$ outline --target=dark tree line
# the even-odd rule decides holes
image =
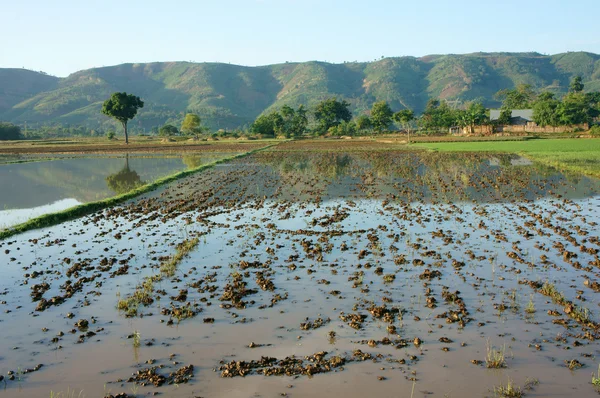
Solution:
[[[18,140],[23,138],[20,127],[13,124],[4,122],[0,122],[0,140]]]

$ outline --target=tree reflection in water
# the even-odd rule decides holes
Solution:
[[[127,153],[125,160],[125,167],[118,172],[113,174],[109,175],[105,178],[108,188],[115,192],[117,194],[122,194],[130,191],[136,188],[145,184],[141,179],[139,175],[135,170],[131,170],[129,166],[129,156]]]

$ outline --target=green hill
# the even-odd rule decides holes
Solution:
[[[8,111],[14,106],[41,92],[49,91],[56,88],[60,79],[56,77],[46,75],[42,73],[22,69],[0,68],[0,115]]]
[[[479,53],[460,55],[432,55],[419,58],[412,57],[388,58],[374,62],[334,64],[319,62],[291,63],[257,67],[248,67],[215,63],[174,62],[120,65],[79,71],[65,78],[58,78],[31,71],[18,69],[0,69],[0,120],[29,125],[57,123],[95,127],[109,127],[113,122],[100,113],[101,103],[114,91],[126,91],[138,95],[147,103],[131,125],[133,131],[147,130],[168,122],[178,124],[186,111],[198,112],[211,128],[234,128],[250,123],[261,113],[287,104],[293,106],[304,104],[310,106],[323,99],[334,96],[349,100],[356,114],[368,110],[374,101],[387,100],[394,110],[409,107],[420,113],[430,97],[462,102],[479,99],[489,106],[498,106],[492,97],[498,90],[524,83],[530,84],[539,90],[551,90],[558,93],[566,93],[571,77],[582,75],[587,90],[600,90],[600,55],[581,52],[548,56],[535,53]]]

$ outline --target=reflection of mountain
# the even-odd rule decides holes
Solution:
[[[0,165],[0,200],[0,209],[25,208],[35,207],[58,201],[67,198],[73,198],[83,203],[109,197],[114,195],[114,191],[107,187],[106,176],[118,173],[123,167],[124,158],[90,157],[63,159],[51,161]],[[177,157],[169,158],[143,158],[135,157],[129,159],[129,167],[139,175],[140,180],[149,181],[185,169],[182,159]]]
[[[131,170],[129,166],[129,156],[126,154],[125,167],[118,172],[113,174],[108,175],[105,179],[108,187],[113,191],[118,194],[126,193],[144,184],[139,175],[135,170]]]

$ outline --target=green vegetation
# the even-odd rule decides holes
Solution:
[[[401,124],[403,128],[407,131],[408,135],[407,143],[410,144],[410,134],[411,122],[415,119],[415,115],[413,111],[409,109],[405,109],[395,113],[393,116],[393,120]]]
[[[141,64],[128,64],[85,70],[61,79],[26,70],[0,68],[0,119],[18,123],[61,123],[66,126],[82,124],[95,129],[107,129],[111,124],[99,116],[102,103],[118,86],[123,91],[144,93],[145,106],[138,116],[136,124],[131,131],[141,132],[166,124],[180,125],[185,112],[197,113],[212,130],[249,126],[259,115],[287,105],[295,109],[302,104],[310,108],[325,98],[334,97],[347,100],[354,114],[361,114],[369,110],[374,102],[386,100],[392,109],[409,108],[420,114],[429,99],[456,100],[463,103],[481,99],[485,107],[499,106],[500,102],[492,97],[500,89],[510,89],[526,83],[536,90],[563,94],[568,92],[570,78],[581,76],[586,90],[600,90],[600,55],[586,53],[570,53],[547,56],[535,53],[474,53],[476,54],[388,58],[368,63],[329,64],[321,62],[292,63],[259,67],[245,67],[225,64],[180,62]]]
[[[494,369],[506,367],[505,354],[505,346],[500,350],[491,345],[489,339],[486,344],[486,367],[489,368],[494,368]]]
[[[449,106],[447,102],[441,102],[436,99],[431,99],[428,103],[423,113],[419,119],[418,124],[421,129],[427,132],[431,131],[434,132],[438,132],[442,131],[447,133],[449,128],[456,125],[456,115],[453,109]]]
[[[140,332],[136,330],[133,334],[133,344],[134,348],[136,348],[140,347],[141,341],[141,334]]]
[[[541,126],[549,126],[572,125],[588,123],[592,123],[600,114],[600,92],[583,93],[584,86],[579,75],[572,80],[570,92],[560,100],[556,99],[553,93],[547,91],[540,94],[532,104],[533,110],[533,119],[535,123]]]
[[[179,135],[179,130],[174,126],[170,124],[166,124],[159,129],[159,136],[163,136],[168,137],[176,135]]]
[[[85,390],[81,390],[78,392],[75,390],[71,390],[69,386],[66,392],[56,392],[50,391],[50,398],[85,398],[84,391]]]
[[[302,104],[295,110],[285,104],[280,110],[273,111],[270,113],[259,116],[250,128],[250,132],[262,138],[271,137],[282,136],[286,138],[299,137],[306,132],[308,123],[307,111]]]
[[[349,122],[352,118],[352,114],[350,110],[350,103],[344,100],[339,101],[334,97],[322,101],[316,105],[314,112],[314,117],[317,124],[316,131],[322,134],[327,133],[331,127],[336,127],[343,122]]]
[[[126,92],[116,92],[111,95],[111,97],[104,102],[102,108],[102,114],[109,116],[120,122],[124,129],[125,141],[127,145],[129,143],[128,138],[127,125],[128,121],[134,118],[140,108],[143,108],[144,102],[138,97],[131,94],[127,94]]]
[[[187,135],[198,136],[207,130],[201,125],[201,118],[197,114],[191,113],[187,113],[185,116],[181,126],[181,132]]]
[[[138,314],[139,306],[148,306],[154,302],[152,295],[154,292],[154,284],[159,282],[165,278],[173,277],[180,262],[199,244],[199,240],[196,236],[196,238],[185,240],[176,246],[176,253],[160,264],[160,273],[155,275],[146,277],[143,283],[137,286],[134,292],[129,296],[118,301],[117,305],[117,309],[125,314],[126,317],[134,317]],[[195,313],[189,303],[181,307],[173,308],[172,315],[180,321],[187,318],[193,317]],[[140,336],[137,332],[133,335],[135,347],[137,334],[138,347]]]
[[[374,103],[371,110],[371,122],[374,129],[376,133],[381,133],[385,130],[387,130],[392,122],[392,119],[394,114],[392,110],[386,101],[380,101]]]
[[[518,84],[514,89],[503,89],[497,92],[494,97],[498,100],[502,102],[502,109],[528,109],[535,96],[534,88],[529,84]]]
[[[509,378],[506,386],[502,385],[500,386],[496,386],[494,389],[495,396],[499,397],[508,398],[520,398],[524,396],[524,392],[519,386],[515,386],[510,378]]]
[[[179,263],[199,242],[199,238],[195,238],[190,240],[187,240],[177,246],[177,250],[175,255],[171,257],[168,261],[162,263],[160,267],[160,272],[167,277],[171,277],[175,275],[176,268]]]
[[[136,122],[129,127],[134,134],[157,132],[165,124],[180,126],[186,113],[196,113],[212,131],[232,129],[248,130],[253,121],[262,114],[268,114],[287,105],[296,110],[301,104],[310,110],[324,99],[334,97],[348,102],[350,110],[356,115],[367,114],[375,102],[386,101],[393,110],[412,109],[418,114],[424,111],[429,100],[451,101],[452,108],[465,108],[470,102],[480,102],[487,108],[500,106],[503,98],[493,96],[499,90],[525,88],[538,92],[550,91],[558,98],[572,90],[570,80],[580,75],[584,92],[600,91],[600,55],[580,52],[546,56],[535,53],[478,53],[474,54],[387,58],[375,62],[335,64],[320,62],[291,63],[258,67],[245,67],[225,64],[177,62],[141,64],[125,64],[81,71],[62,79],[22,69],[0,69],[0,118],[22,126],[27,123],[27,129],[61,125],[62,130],[82,126],[101,135],[116,124],[101,115],[102,102],[118,87],[122,91],[143,93],[145,105],[136,117]],[[518,97],[507,95],[514,104],[522,103]]]
[[[421,143],[417,146],[434,150],[456,152],[508,152],[520,154],[542,164],[556,168],[560,170],[600,177],[600,140],[592,139],[535,139],[537,140],[489,142],[459,142],[437,143]]]
[[[0,141],[7,140],[18,140],[23,138],[20,127],[10,123],[0,122]]]
[[[600,364],[598,367],[598,372],[596,375],[592,374],[592,384],[596,387],[600,387]]]
[[[495,387],[494,390],[495,396],[505,398],[520,398],[526,396],[526,391],[530,391],[534,389],[539,383],[538,379],[532,378],[526,378],[524,389],[522,389],[518,386],[514,385],[511,379],[509,378],[506,386],[503,385]]]
[[[530,299],[525,309],[526,313],[531,314],[535,313],[536,312],[535,305],[533,301],[533,294],[532,296],[531,294]]]
[[[270,147],[273,145],[269,145],[264,147],[218,160],[210,163],[204,164],[196,168],[186,170],[157,180],[151,183],[143,185],[131,191],[113,197],[98,201],[86,203],[60,212],[47,214],[32,219],[4,230],[0,231],[0,241],[14,235],[31,230],[50,226],[87,215],[94,212],[102,210],[109,207],[121,204],[140,195],[151,191],[165,184],[228,161],[247,156]]]
[[[137,315],[138,309],[140,305],[150,305],[153,301],[152,295],[154,288],[154,283],[152,279],[146,279],[142,284],[138,285],[132,295],[124,299],[118,301],[117,308],[125,313],[127,317],[132,317]]]

